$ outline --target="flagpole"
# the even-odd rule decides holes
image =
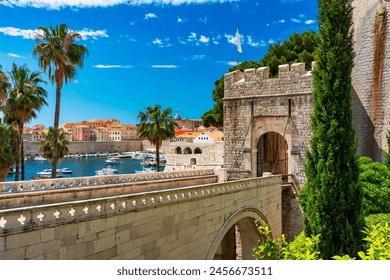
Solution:
[[[236,35],[237,51],[237,65],[239,65],[239,55],[242,51],[241,43],[240,40],[239,27],[237,24],[236,31]]]
[[[238,45],[239,47],[239,41],[240,43],[239,38],[240,40],[239,35],[239,27],[237,24],[236,28],[237,32],[236,30],[237,34],[236,32],[237,47],[237,67],[239,64],[239,49]]]

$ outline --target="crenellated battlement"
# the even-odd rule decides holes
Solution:
[[[302,92],[312,92],[312,78],[311,71],[305,71],[305,63],[295,63],[290,66],[289,64],[279,65],[278,68],[278,78],[269,78],[269,67],[261,67],[256,69],[254,68],[243,71],[238,70],[225,74],[224,78],[225,98],[231,98],[244,97],[256,95],[279,94],[288,94]],[[312,70],[315,66],[314,62],[312,64]]]

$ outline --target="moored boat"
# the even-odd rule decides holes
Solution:
[[[117,157],[110,157],[104,162],[108,165],[115,165],[120,164],[120,159]]]
[[[109,175],[114,175],[118,173],[118,170],[117,169],[109,168],[103,168],[103,169],[95,171],[96,176]]]

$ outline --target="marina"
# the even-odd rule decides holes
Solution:
[[[133,153],[113,154],[101,154],[69,155],[59,162],[57,173],[57,177],[61,177],[65,178],[70,177],[79,177],[101,175],[124,174],[133,174],[141,172],[151,172],[156,169],[150,168],[145,170],[143,165],[141,164],[144,159],[153,157],[152,153],[131,152]],[[51,165],[46,159],[39,157],[25,159],[25,180],[31,180],[38,177],[43,178],[51,178]],[[13,167],[11,171],[7,176],[6,181],[14,181],[14,176],[15,168]],[[107,160],[112,159],[114,156],[115,159],[113,163],[107,162]]]

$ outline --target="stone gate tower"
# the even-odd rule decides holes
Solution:
[[[236,71],[225,74],[224,117],[225,143],[225,166],[228,171],[228,179],[262,176],[267,173],[278,174],[293,174],[300,185],[305,182],[304,166],[306,150],[310,148],[311,131],[310,116],[313,110],[312,91],[312,77],[311,72],[306,72],[304,63],[290,65],[279,65],[278,78],[269,79],[269,69],[265,67],[256,69],[248,69],[244,72]],[[390,37],[387,19],[390,8],[390,1],[354,0],[354,34],[355,64],[352,75],[352,83],[353,87],[352,98],[353,121],[358,141],[358,154],[369,156],[377,161],[384,161],[384,151],[387,147],[386,134],[390,127]]]

